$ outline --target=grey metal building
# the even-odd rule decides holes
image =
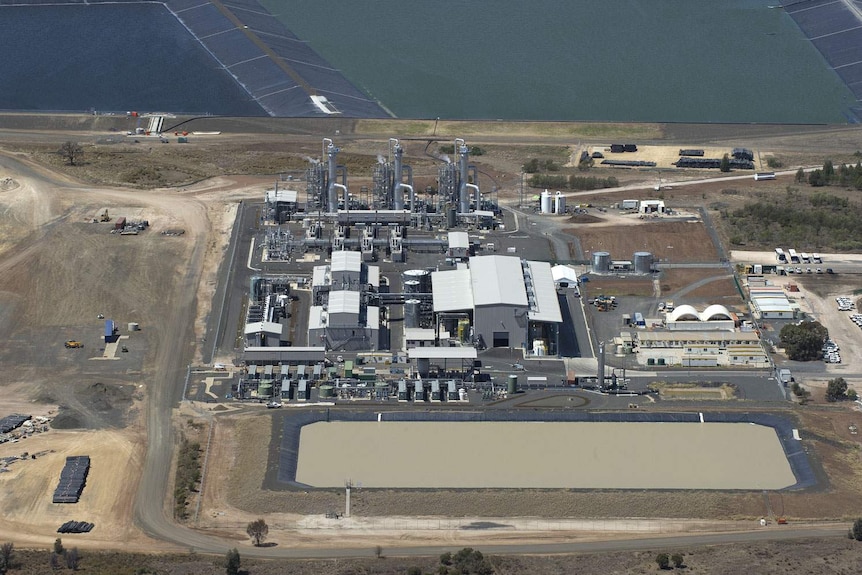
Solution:
[[[439,271],[432,274],[434,312],[438,314],[438,324],[456,321],[462,317],[470,318],[473,340],[479,347],[522,347],[528,355],[556,355],[558,351],[559,327],[562,319],[550,264],[546,262],[529,261],[509,256],[491,255],[470,257],[468,269]]]

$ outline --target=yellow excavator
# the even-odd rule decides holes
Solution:
[[[110,219],[107,208],[101,213],[100,217],[100,221],[102,222],[106,222],[110,221]]]

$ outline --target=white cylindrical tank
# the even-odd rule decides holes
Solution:
[[[461,387],[458,391],[460,401],[467,401],[468,399],[467,393],[466,389],[462,388]]]
[[[557,191],[554,200],[554,213],[558,214],[558,215],[566,213],[566,196],[561,193],[563,192]]]
[[[553,213],[552,208],[552,197],[550,192],[547,189],[542,192],[541,197],[541,203],[540,207],[543,214],[549,214]]]

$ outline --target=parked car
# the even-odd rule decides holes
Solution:
[[[85,346],[81,342],[73,340],[69,340],[64,343],[66,348],[82,348]]]

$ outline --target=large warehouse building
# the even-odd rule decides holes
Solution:
[[[472,329],[472,340],[480,347],[518,347],[533,355],[554,355],[558,354],[559,325],[562,319],[550,264],[543,262],[528,261],[509,256],[490,255],[470,257],[467,268],[434,272],[432,278],[434,312],[445,322],[455,319],[460,315],[469,318]]]

